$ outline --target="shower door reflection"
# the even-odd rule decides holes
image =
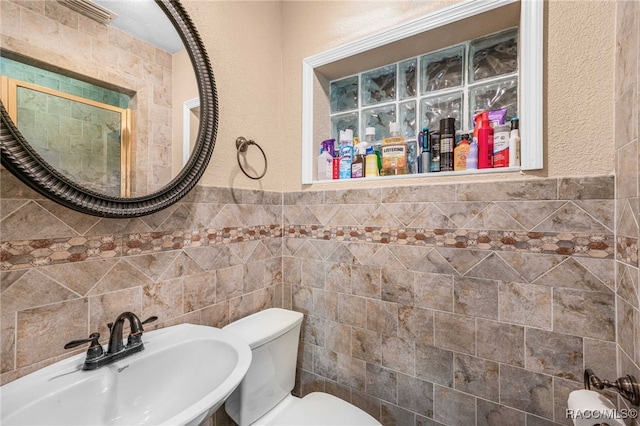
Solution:
[[[66,177],[84,187],[101,194],[117,197],[128,197],[131,191],[130,170],[131,166],[131,110],[117,107],[39,86],[7,78],[5,84],[8,109],[10,115],[21,132],[40,156],[54,168]]]

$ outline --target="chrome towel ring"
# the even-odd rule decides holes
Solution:
[[[236,139],[237,157],[237,161],[240,168],[245,175],[251,179],[258,180],[265,176],[267,169],[268,163],[266,155],[264,151],[256,142],[252,140],[248,140],[241,136]],[[246,153],[250,145],[255,145],[261,152],[263,156],[265,164],[263,172],[258,176],[252,176],[248,174],[241,163],[240,156],[241,153]]]

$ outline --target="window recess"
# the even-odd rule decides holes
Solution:
[[[438,115],[424,112],[441,109],[443,105],[461,105],[456,124],[459,130],[470,130],[474,110],[492,106],[486,102],[494,96],[495,92],[508,93],[518,102],[509,108],[509,114],[520,117],[521,166],[516,168],[419,174],[374,178],[389,179],[537,169],[542,168],[542,30],[543,2],[535,0],[520,1],[508,0],[467,0],[373,35],[305,59],[303,63],[302,184],[316,183],[316,161],[321,140],[338,137],[337,132],[350,120],[355,134],[364,140],[364,128],[382,116],[401,123],[404,138],[411,143],[424,124],[437,131]],[[469,66],[474,52],[494,43],[512,40],[517,46],[517,69],[506,68],[491,75],[474,74],[473,66]],[[460,81],[447,81],[445,88],[426,77],[427,65],[461,55]],[[339,101],[335,95],[341,89],[358,91],[356,97]],[[392,75],[394,83],[380,94],[368,89],[388,80]],[[376,133],[377,140],[386,137],[382,127]],[[415,127],[403,126],[403,121],[411,121],[413,116]],[[413,70],[415,87],[408,87]]]

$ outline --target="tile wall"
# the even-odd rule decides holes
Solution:
[[[616,172],[617,179],[616,190],[616,235],[618,248],[616,259],[617,314],[618,340],[617,346],[618,360],[618,376],[631,374],[640,379],[640,299],[637,249],[639,233],[638,224],[640,220],[638,209],[639,191],[638,186],[640,169],[638,160],[639,90],[639,78],[640,32],[638,24],[640,20],[640,6],[637,1],[618,1],[617,7],[616,43],[615,110]],[[629,253],[629,247],[635,248]],[[634,424],[639,425],[640,419]]]
[[[277,193],[198,187],[180,203],[155,215],[129,220],[104,219],[73,212],[37,195],[2,169],[0,234],[1,330],[1,378],[4,383],[71,354],[62,345],[96,330],[107,336],[105,325],[123,310],[159,316],[158,327],[186,321],[217,326],[273,305],[305,312],[296,393],[302,395],[317,389],[331,392],[367,410],[386,425],[426,424],[465,425],[568,424],[563,416],[568,392],[581,387],[581,371],[588,365],[604,377],[616,377],[616,353],[625,353],[616,340],[616,297],[624,298],[624,291],[616,290],[615,261],[614,177],[610,176],[483,183],[437,184],[388,188]],[[637,243],[618,239],[629,259],[637,259]],[[230,421],[223,413],[218,413],[218,425]]]
[[[129,310],[144,318],[155,315],[160,319],[147,328],[161,327],[182,322],[219,326],[268,307],[281,305],[281,194],[240,190],[196,188],[180,203],[153,215],[135,219],[106,219],[81,214],[60,206],[36,194],[3,169],[0,173],[1,203],[0,236],[0,304],[0,380],[5,383],[64,357],[87,350],[67,351],[63,347],[67,341],[85,337],[97,330],[105,343],[109,334],[106,325],[121,312]]]
[[[387,424],[508,425],[568,424],[564,416],[568,392],[582,387],[582,371],[588,365],[604,377],[616,375],[616,352],[614,252],[614,178],[606,177],[441,185],[354,190],[284,193],[283,274],[285,294],[291,291],[293,309],[306,313],[299,364],[298,389],[301,395],[318,389],[334,393],[358,405]]]

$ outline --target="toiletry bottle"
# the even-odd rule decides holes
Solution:
[[[398,122],[391,122],[390,127],[391,133],[389,137],[382,140],[382,164],[381,175],[385,176],[398,175],[403,175],[407,173],[407,146],[403,138],[400,134]]]
[[[496,168],[509,166],[509,147],[510,125],[499,125],[494,128],[494,137],[493,160],[493,167]]]
[[[440,172],[440,133],[437,131],[433,131],[431,134],[431,172]]]
[[[380,172],[380,156],[379,151],[376,151],[375,147],[378,145],[375,136],[376,127],[367,127],[365,130],[366,154],[365,161],[365,177],[372,177],[379,176]]]
[[[468,134],[463,134],[460,141],[454,150],[454,171],[461,171],[466,170],[467,160],[468,156],[470,152],[470,143]]]
[[[333,156],[332,165],[332,179],[337,181],[340,177],[340,157],[338,156],[339,152],[336,152],[334,158]]]
[[[474,115],[473,122],[474,125],[472,134],[471,143],[476,142],[477,145],[478,139],[478,131],[481,126],[482,116],[482,112],[481,112]]]
[[[431,170],[431,135],[428,127],[424,127],[421,133],[421,148],[422,152],[420,157],[421,173],[429,173]]]
[[[469,147],[469,154],[467,155],[466,168],[468,170],[478,170],[478,147],[477,140],[471,140]]]
[[[351,179],[351,165],[352,167],[354,149],[353,148],[353,129],[347,129],[340,132],[340,175],[340,179]]]
[[[362,178],[365,176],[366,160],[366,151],[367,143],[363,141],[359,143],[354,146],[354,158],[352,163],[351,174],[351,178]]]
[[[332,179],[332,164],[333,158],[328,151],[325,151],[322,147],[318,158],[317,169],[317,180],[328,180]]]
[[[367,152],[365,160],[365,176],[366,178],[379,176],[379,171],[377,163],[377,156],[372,145],[367,147]]]
[[[455,118],[446,118],[440,120],[440,171],[454,171],[454,157],[455,135]]]
[[[407,163],[406,167],[407,171],[407,174],[418,174],[418,163],[420,155],[419,154],[419,149],[417,140],[415,141],[410,141],[406,142],[407,146]]]
[[[493,128],[490,126],[487,112],[483,112],[482,117],[481,124],[478,130],[478,169],[492,168],[493,148]]]
[[[327,139],[329,140],[324,140],[321,144],[323,151],[328,152],[332,158],[335,156],[335,139]]]
[[[509,167],[515,167],[520,166],[520,148],[519,125],[519,118],[511,118],[511,124],[509,142]]]

